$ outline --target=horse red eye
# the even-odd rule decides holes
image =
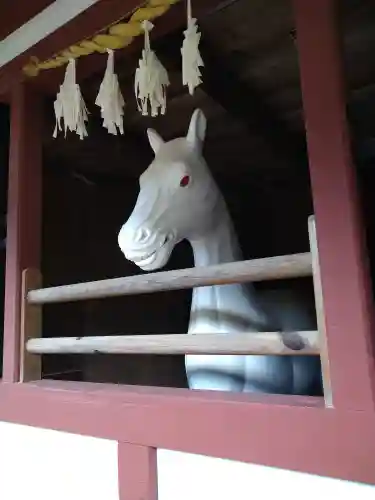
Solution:
[[[185,187],[189,185],[190,181],[190,176],[187,175],[185,176],[181,179],[180,184],[181,187]]]

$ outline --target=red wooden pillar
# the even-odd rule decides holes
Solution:
[[[119,486],[120,500],[157,500],[157,466],[156,449],[149,447],[119,442],[118,455],[119,479]]]
[[[295,12],[301,78],[312,188],[321,268],[334,406],[341,409],[374,410],[374,391],[375,368],[373,351],[374,329],[370,278],[355,175],[352,159],[346,111],[345,86],[335,0],[293,0]]]
[[[21,84],[12,91],[11,102],[9,174],[8,195],[6,270],[4,325],[4,346],[3,381],[8,382],[16,382],[19,378],[20,301],[21,291],[21,278],[22,270],[27,267],[34,267],[39,268],[40,260],[41,230],[41,212],[42,152],[42,102],[40,96],[36,94],[25,84]]]

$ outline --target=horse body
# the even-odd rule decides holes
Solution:
[[[207,123],[201,110],[196,110],[192,116],[187,137],[166,142],[153,130],[148,131],[149,140],[155,154],[155,159],[140,178],[140,192],[132,214],[119,232],[118,243],[125,257],[147,271],[158,269],[166,264],[175,245],[186,238],[193,248],[195,267],[242,260],[242,253],[224,200],[206,164],[201,152]],[[298,295],[293,295],[291,290],[274,290],[258,292],[252,285],[237,284],[194,288],[188,334],[223,333],[315,329],[307,309]],[[195,389],[222,390],[241,392],[308,394],[314,391],[320,376],[319,358],[300,356],[186,355],[185,360],[189,388]]]

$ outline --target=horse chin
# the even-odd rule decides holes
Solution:
[[[136,265],[144,271],[152,271],[157,270],[164,267],[167,263],[170,257],[174,247],[174,244],[165,244],[155,251],[153,253],[143,260],[137,260]]]

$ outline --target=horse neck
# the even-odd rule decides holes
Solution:
[[[258,330],[265,325],[266,319],[257,302],[253,286],[235,284],[231,285],[210,286],[194,288],[192,302],[189,329],[189,333],[231,332],[230,331]],[[214,228],[202,237],[190,240],[194,256],[194,262],[196,267],[208,266],[223,263],[238,261],[243,259],[238,240],[231,220],[223,200],[219,205],[216,220],[218,221]]]

